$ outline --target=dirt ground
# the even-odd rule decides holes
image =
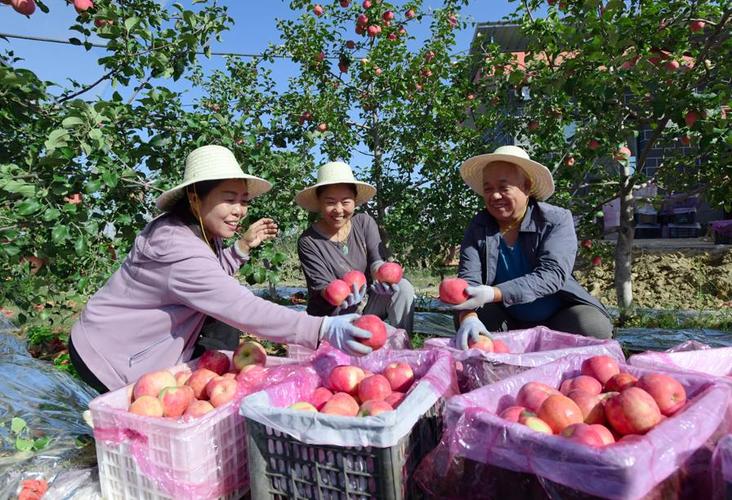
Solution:
[[[636,248],[633,254],[632,278],[634,303],[640,307],[667,309],[715,309],[732,300],[732,250],[727,247],[712,247],[704,249],[698,248],[670,250],[666,249]],[[614,267],[611,253],[613,249],[608,247],[601,266],[592,266],[584,257],[578,260],[575,275],[578,281],[605,304],[613,306],[617,304],[614,287]]]

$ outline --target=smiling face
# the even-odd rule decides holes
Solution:
[[[335,185],[326,186],[318,193],[319,211],[322,223],[326,224],[330,228],[335,231],[345,226],[351,218],[356,207],[355,201],[356,195],[354,186],[350,184],[333,184]]]
[[[243,179],[230,179],[221,182],[199,200],[191,190],[188,194],[193,214],[200,217],[208,237],[230,238],[235,234],[241,221],[246,217],[249,203],[249,195],[246,183]]]
[[[520,168],[513,164],[506,162],[494,162],[487,165],[483,171],[483,196],[487,210],[498,222],[510,222],[520,217],[527,205],[531,188],[531,184]]]

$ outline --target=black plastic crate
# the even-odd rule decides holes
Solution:
[[[640,225],[653,225],[658,223],[658,214],[656,213],[636,212],[634,215],[635,224]]]
[[[420,418],[414,428],[395,445],[388,448],[366,447],[348,447],[306,444],[292,437],[250,419],[246,419],[251,499],[369,499],[400,500],[418,497],[417,483],[413,480],[413,473],[420,461],[438,445],[442,430],[442,413],[445,401],[441,399]]]
[[[718,245],[727,244],[732,244],[732,236],[723,234],[715,231],[713,231],[714,237],[714,244]],[[727,498],[732,498],[732,496],[731,496]]]
[[[660,224],[640,224],[635,227],[635,231],[634,236],[637,239],[648,239],[661,238],[661,228]]]
[[[669,221],[672,224],[683,225],[696,224],[696,209],[690,208],[692,209],[674,209]]]
[[[669,238],[698,238],[701,234],[701,225],[698,223],[694,224],[684,225],[670,224],[669,223],[668,228]]]

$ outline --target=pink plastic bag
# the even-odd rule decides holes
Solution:
[[[458,381],[461,392],[465,393],[483,386],[572,354],[601,355],[609,355],[621,361],[625,360],[621,347],[617,341],[591,338],[553,330],[541,326],[530,329],[517,330],[491,336],[495,339],[503,341],[509,349],[509,353],[490,353],[474,349],[465,351],[454,348],[454,339],[434,338],[425,342],[425,348],[433,348],[444,349],[451,353],[457,364]]]
[[[588,356],[570,356],[522,373],[449,400],[445,417],[445,432],[440,446],[423,461],[417,475],[420,486],[438,498],[519,498],[539,494],[553,498],[575,497],[587,494],[610,498],[640,498],[652,492],[666,496],[666,489],[692,488],[703,499],[703,486],[710,490],[709,466],[713,444],[728,427],[725,409],[730,401],[731,388],[692,374],[675,372],[673,376],[685,387],[690,403],[675,415],[662,422],[645,435],[602,448],[594,448],[576,443],[562,437],[538,433],[523,425],[511,423],[496,415],[512,404],[520,388],[529,381],[540,381],[557,388],[563,378],[579,376],[581,363]],[[624,365],[621,369],[638,376],[653,370]],[[447,484],[451,490],[435,492],[435,487]],[[683,474],[676,474],[683,466]]]
[[[397,350],[381,349],[365,357],[352,357],[327,345],[321,349],[309,363],[309,369],[316,376],[301,380],[292,380],[265,388],[260,392],[246,397],[241,403],[241,414],[276,431],[287,434],[304,443],[343,446],[367,446],[388,447],[393,446],[406,435],[421,417],[441,400],[456,393],[454,364],[449,354],[435,350]],[[327,385],[326,380],[333,368],[342,365],[354,365],[378,374],[391,362],[406,362],[411,365],[418,380],[409,390],[406,397],[396,410],[371,417],[353,418],[291,410],[286,407],[298,401],[307,401],[318,386]]]
[[[650,351],[629,357],[629,363],[634,366],[667,370],[681,370],[711,376],[732,384],[732,347],[713,348],[700,344],[691,345],[684,343],[665,352],[656,352]]]
[[[720,440],[716,447],[713,457],[713,477],[714,493],[712,498],[717,499],[727,499],[732,498],[732,435],[727,435]]]

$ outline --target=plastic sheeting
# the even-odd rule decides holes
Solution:
[[[13,333],[16,327],[0,316],[0,372],[2,376],[0,383],[0,444],[0,498],[15,498],[21,490],[25,481],[36,479],[49,486],[43,499],[68,498],[99,498],[99,485],[96,475],[96,459],[90,438],[91,430],[84,422],[81,415],[87,408],[90,400],[98,394],[93,389],[46,362],[36,360],[29,355],[24,342]],[[16,450],[16,436],[11,429],[11,420],[15,417],[22,419],[29,430],[29,437],[35,439],[45,437],[51,438],[46,446],[35,452]]]
[[[711,376],[732,384],[732,347],[714,348],[698,343],[685,343],[680,346],[673,348],[666,352],[655,352],[651,351],[631,356],[628,361],[631,365],[654,369],[675,370],[685,370]]]
[[[663,421],[646,434],[601,448],[589,447],[558,436],[541,434],[522,425],[509,422],[496,415],[512,404],[520,388],[529,381],[541,381],[557,388],[562,379],[579,375],[581,363],[587,356],[571,356],[522,373],[464,395],[451,398],[447,405],[445,431],[441,445],[423,461],[417,476],[420,486],[438,498],[520,498],[541,492],[550,498],[564,498],[584,493],[609,498],[640,498],[651,492],[665,498],[667,486],[677,495],[685,488],[696,495],[687,498],[707,498],[711,491],[708,473],[712,447],[720,432],[729,432],[726,412],[719,410],[729,405],[731,387],[693,374],[674,373],[674,377],[685,387],[690,403],[675,415]],[[622,369],[639,376],[652,370],[625,365]]]
[[[351,357],[330,347],[319,350],[307,371],[303,373],[301,379],[269,387],[244,399],[241,406],[242,415],[279,432],[285,433],[306,444],[322,444],[342,446],[373,446],[382,448],[396,445],[399,440],[410,432],[421,416],[436,404],[440,398],[456,393],[454,366],[449,353],[437,350],[380,350],[364,357]],[[354,365],[379,374],[390,362],[405,362],[411,365],[417,379],[401,404],[393,411],[383,413],[377,416],[354,418],[292,410],[285,407],[298,401],[307,401],[315,389],[324,383],[333,368],[340,365]]]
[[[494,339],[503,341],[509,349],[510,353],[493,353],[472,349],[465,351],[455,348],[454,339],[438,338],[428,340],[425,344],[425,348],[434,348],[447,350],[457,362],[458,381],[461,392],[467,392],[538,366],[542,365],[571,354],[609,355],[624,363],[625,359],[621,347],[616,340],[603,340],[555,331],[545,327],[541,326],[533,328],[492,335]]]

